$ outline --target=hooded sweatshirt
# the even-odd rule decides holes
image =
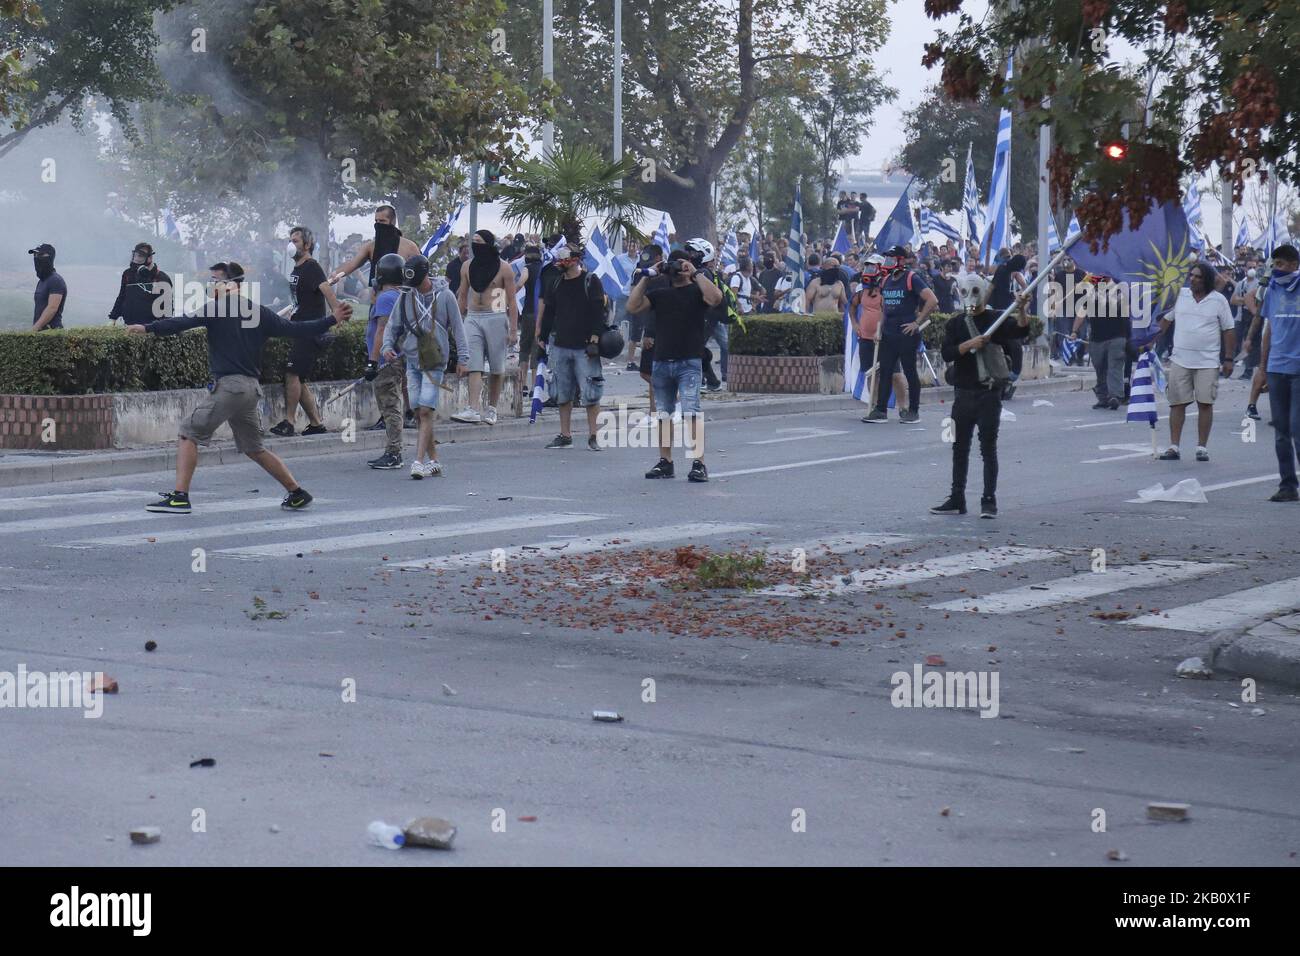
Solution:
[[[1270,345],[1267,372],[1288,375],[1300,374],[1300,270],[1289,273],[1281,273],[1274,270],[1264,294],[1261,314],[1267,322],[1270,330]]]
[[[459,362],[464,363],[470,353],[462,318],[455,294],[450,291],[447,281],[441,277],[432,279],[433,287],[429,293],[421,293],[411,289],[404,289],[394,305],[385,328],[382,351],[401,351],[410,367],[419,368],[418,340],[414,330],[426,333],[433,329],[445,357],[450,355],[449,346],[450,338],[454,335]]]

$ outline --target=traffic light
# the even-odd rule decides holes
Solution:
[[[492,186],[500,184],[502,169],[500,164],[485,163],[484,168],[485,179],[484,180],[485,186]]]
[[[1102,149],[1103,155],[1110,160],[1116,162],[1121,162],[1126,158],[1128,151],[1128,145],[1126,141],[1122,140],[1114,140],[1104,145]]]

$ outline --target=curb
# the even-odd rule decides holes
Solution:
[[[171,470],[175,468],[175,447],[171,445],[155,448],[93,452],[85,454],[0,464],[0,488]],[[864,404],[847,395],[794,395],[788,396],[712,402],[706,402],[705,413],[710,421],[730,421],[773,416],[862,409]],[[331,454],[343,454],[374,449],[382,451],[386,440],[383,432],[357,431],[355,442],[341,443],[336,432],[324,440],[319,437],[267,438],[266,447],[284,459]],[[436,429],[440,444],[480,441],[498,441],[542,436],[543,432],[523,418],[503,421],[494,426],[439,422]],[[1084,377],[1065,376],[1021,383],[1017,394],[1023,396],[1085,390]],[[229,443],[220,443],[199,450],[199,464],[205,466],[237,463],[248,460]],[[955,390],[948,386],[926,388],[922,392],[923,405],[934,405],[937,401],[950,402]]]
[[[1244,634],[1217,648],[1209,662],[1212,668],[1239,676],[1266,680],[1294,687],[1300,687],[1300,614],[1292,614],[1283,618],[1255,626]]]

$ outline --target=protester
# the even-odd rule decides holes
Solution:
[[[1279,465],[1280,485],[1269,501],[1292,502],[1299,500],[1297,476],[1297,458],[1300,454],[1300,254],[1294,245],[1284,244],[1273,250],[1273,268],[1261,305],[1261,314],[1265,320],[1259,366],[1266,371],[1272,421],[1275,434],[1275,449]]]
[[[656,412],[655,395],[653,384],[653,370],[655,323],[654,309],[646,296],[640,309],[633,309],[631,295],[629,294],[628,313],[639,320],[641,332],[641,356],[638,368],[639,375],[648,386],[649,398],[649,413],[652,417]],[[647,279],[646,291],[658,288],[666,288],[672,283],[663,273],[664,252],[658,244],[652,244],[644,248],[639,259],[640,264],[632,279],[634,285],[642,278]]]
[[[598,349],[599,336],[606,326],[606,298],[599,278],[586,270],[584,263],[585,248],[571,242],[563,259],[561,278],[546,292],[543,324],[540,335],[546,344],[549,367],[554,374],[554,391],[559,411],[560,431],[545,448],[560,449],[572,447],[571,417],[574,402],[580,397],[586,412],[589,436],[587,446],[592,451],[602,451],[597,439],[597,421],[604,384],[603,369]]]
[[[373,384],[374,395],[380,412],[380,420],[386,433],[385,453],[367,463],[373,469],[395,469],[401,466],[403,420],[401,379],[405,376],[405,365],[400,356],[391,362],[382,354],[386,328],[404,282],[404,260],[396,253],[388,253],[378,260],[375,269],[377,295],[371,308],[366,331],[368,361],[364,377]]]
[[[252,314],[253,304],[239,295],[244,272],[237,262],[220,262],[211,267],[210,295],[201,314],[160,319],[145,325],[127,325],[128,333],[168,336],[199,327],[205,328],[210,370],[215,384],[181,425],[178,439],[175,489],[145,507],[152,513],[191,513],[189,491],[198,460],[198,445],[209,445],[216,430],[223,424],[230,424],[237,450],[252,459],[282,485],[287,493],[280,506],[286,510],[303,510],[314,499],[298,483],[282,460],[263,446],[259,407],[263,394],[260,384],[262,350],[269,337],[286,337],[303,340],[317,336],[351,317],[351,307],[345,305],[332,315],[309,321],[287,321],[265,306],[257,306],[257,322],[250,322],[244,317]]]
[[[1101,294],[1093,297],[1093,305],[1089,309],[1083,301],[1075,304],[1076,317],[1069,337],[1072,342],[1078,341],[1078,332],[1086,320],[1089,324],[1088,350],[1096,375],[1094,391],[1098,401],[1091,408],[1117,410],[1124,395],[1126,354],[1130,333],[1129,322],[1125,314],[1111,315],[1112,311],[1123,311],[1110,308],[1112,296]]]
[[[471,259],[461,267],[462,279],[457,296],[466,327],[469,349],[468,368],[468,405],[452,416],[453,420],[470,423],[485,422],[491,426],[497,422],[497,405],[506,368],[507,351],[518,338],[518,309],[513,269],[501,259],[492,231],[479,229],[471,240]],[[485,362],[489,371],[487,408],[482,409],[482,381]]]
[[[67,296],[67,286],[65,280],[55,269],[56,248],[47,242],[27,251],[32,257],[38,281],[34,293],[33,331],[63,328],[62,318]]]
[[[354,272],[364,264],[369,263],[370,272],[368,285],[373,292],[376,287],[377,279],[375,268],[378,261],[384,254],[397,253],[404,259],[420,253],[419,247],[411,240],[403,236],[401,230],[396,227],[396,209],[392,205],[382,204],[376,208],[374,223],[374,237],[363,242],[350,260],[330,275],[329,282],[334,284]]]
[[[916,368],[918,348],[921,342],[921,326],[937,306],[937,298],[921,276],[905,266],[907,250],[895,245],[885,255],[885,268],[888,274],[881,287],[884,317],[879,348],[879,364],[882,369],[892,369],[895,362],[899,363],[908,386],[907,409],[899,402],[899,421],[905,423],[919,422],[920,383]],[[891,390],[891,380],[882,376],[875,407],[864,421],[877,424],[888,420],[887,408]]]
[[[108,316],[110,323],[121,317],[125,325],[146,324],[158,318],[172,316],[172,279],[154,264],[154,249],[148,242],[139,242],[132,250],[131,263],[123,272],[117,297],[110,309]]]

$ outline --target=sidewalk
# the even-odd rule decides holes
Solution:
[[[139,449],[74,452],[13,451],[0,453],[0,489],[70,480],[99,478],[175,469],[175,444],[171,443]],[[704,394],[705,415],[710,422],[771,416],[840,411],[857,412],[866,406],[847,395],[766,395],[721,392]],[[456,423],[438,424],[435,433],[440,445],[467,441],[538,440],[549,438],[557,420],[556,410],[547,407],[534,425],[526,418],[501,420],[495,426]],[[381,453],[385,443],[385,433],[358,430],[354,442],[342,442],[337,432],[323,436],[278,438],[267,435],[266,447],[285,459],[326,454],[355,454],[372,450]],[[1016,401],[1050,393],[1084,390],[1086,378],[1065,375],[1049,379],[1020,383]],[[644,410],[649,406],[643,381],[629,373],[627,387],[610,389],[602,406],[615,411],[621,401],[631,410]],[[219,442],[200,450],[199,462],[203,467],[247,461],[229,442]],[[951,401],[954,389],[945,386],[922,389],[922,404],[928,406]],[[640,387],[634,392],[630,389],[634,380]],[[413,431],[406,441],[413,444]]]

